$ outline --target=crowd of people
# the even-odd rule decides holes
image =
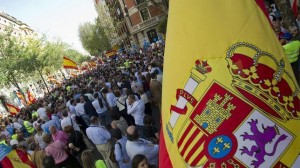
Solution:
[[[282,45],[289,62],[295,75],[295,76],[299,86],[300,84],[300,61],[299,57],[300,49],[300,34],[299,30],[300,24],[300,14],[296,17],[295,22],[293,25],[288,25],[290,26],[286,27],[283,25],[283,19],[279,11],[274,3],[272,3],[268,6],[267,6],[269,14],[269,18],[271,23],[273,27],[273,29],[278,39]]]
[[[10,147],[19,153],[30,156],[30,160],[24,164],[30,165],[30,167],[43,168],[65,167],[75,168],[79,167],[90,168],[139,168],[158,167],[159,133],[159,127],[153,123],[161,122],[153,116],[154,112],[160,115],[162,90],[163,55],[162,53],[164,45],[156,48],[141,49],[141,51],[130,56],[123,53],[111,59],[107,59],[100,65],[64,82],[61,87],[57,87],[40,99],[34,104],[22,110],[16,115],[2,118],[0,122],[1,126],[0,143]],[[9,167],[5,158],[1,161],[1,167]]]

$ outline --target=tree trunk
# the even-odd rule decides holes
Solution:
[[[18,90],[20,92],[24,99],[25,103],[24,107],[25,106],[27,106],[27,102],[28,103],[26,99],[26,97],[24,93],[21,89],[14,75],[12,73],[11,75],[12,81],[11,82]]]
[[[64,78],[65,81],[66,78],[63,72],[62,71],[61,69],[60,71],[61,73]]]
[[[48,93],[50,92],[48,87],[44,79],[40,70],[38,68],[37,70],[38,72],[43,81],[44,84],[46,88]]]
[[[293,26],[297,26],[295,19],[295,17],[292,10],[291,5],[289,1],[290,0],[274,0],[275,3],[280,13],[283,20],[283,26],[288,29],[289,29],[289,27]]]

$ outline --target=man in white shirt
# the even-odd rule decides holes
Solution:
[[[46,110],[41,103],[40,105],[39,103],[39,109],[37,111],[39,118],[41,119],[46,116],[47,116],[46,111]]]
[[[90,124],[89,118],[87,114],[85,112],[84,107],[84,103],[83,103],[84,101],[81,95],[80,99],[76,99],[77,104],[76,104],[75,108],[76,114],[77,116],[82,118],[86,125],[89,126]]]
[[[131,160],[132,160],[135,155],[140,154],[145,155],[147,159],[149,164],[158,166],[158,154],[159,146],[154,144],[150,142],[145,140],[146,139],[139,138],[139,133],[135,126],[129,126],[127,130],[127,135],[128,139],[126,143],[126,149],[127,153]]]
[[[128,96],[127,107],[127,114],[132,115],[134,118],[137,130],[138,129],[140,133],[140,135],[143,139],[144,137],[144,126],[143,119],[145,115],[144,110],[145,112],[145,104],[143,100],[136,100],[136,99],[135,95],[131,94]]]
[[[61,126],[64,131],[64,128],[67,126],[71,126],[75,129],[74,130],[80,131],[80,128],[76,122],[74,118],[75,117],[73,113],[71,116],[68,116],[68,112],[66,111],[65,110],[62,114],[63,118],[61,121]]]
[[[113,93],[106,88],[104,88],[103,90],[102,88],[102,93],[103,95],[106,99],[107,103],[109,107],[109,109],[111,112],[116,105],[117,99]]]
[[[111,139],[111,134],[103,127],[100,125],[99,127],[99,121],[97,117],[91,117],[91,124],[86,130],[87,137],[95,144],[98,150],[101,154],[102,155],[107,166],[108,167],[115,168],[116,166],[116,164],[112,162],[109,158],[109,153],[114,151],[111,151],[111,146],[109,141],[107,140]]]

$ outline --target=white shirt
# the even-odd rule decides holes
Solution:
[[[107,109],[105,105],[105,103],[103,99],[102,100],[103,106],[101,109],[98,99],[95,99],[92,103],[93,107],[95,108],[97,113],[100,114],[106,111]]]
[[[45,116],[47,116],[46,111],[46,109],[42,107],[40,107],[37,111],[39,118],[41,118],[41,119]]]
[[[21,130],[22,126],[20,123],[16,122],[14,122],[13,125],[14,128],[19,130],[20,128]]]
[[[66,107],[69,107],[71,105],[70,100],[66,103]]]
[[[106,144],[111,137],[110,133],[102,127],[96,126],[97,125],[92,125],[86,129],[86,132],[87,136],[95,145]]]
[[[145,92],[144,94],[141,95],[141,100],[143,100],[146,105],[149,101],[149,100]]]
[[[119,110],[120,111],[124,110],[125,109],[125,105],[127,97],[126,95],[124,96],[122,96],[118,98],[116,103]]]
[[[149,164],[156,165],[158,164],[158,154],[159,146],[154,144],[150,142],[140,138],[138,141],[131,141],[127,140],[126,145],[126,149],[127,153],[131,160],[132,160],[134,156],[138,154],[142,154],[146,156],[147,159]]]
[[[133,116],[135,121],[135,124],[140,126],[144,126],[143,119],[145,115],[144,110],[145,112],[145,104],[143,100],[137,100],[139,101],[135,101],[132,105],[127,104],[127,112],[128,114]]]
[[[84,107],[84,103],[77,103],[75,107],[76,115],[79,116],[80,116],[85,114]]]
[[[87,96],[90,101],[93,101],[94,99],[93,95],[91,93],[87,93],[83,95]]]
[[[75,106],[74,105],[70,105],[69,108],[69,109],[72,114],[76,114]]]
[[[106,99],[109,106],[109,107],[114,108],[112,107],[116,106],[116,98],[114,94],[110,92],[109,91],[106,95]]]
[[[73,117],[74,117],[73,115],[69,117],[64,117],[61,121],[61,126],[64,131],[64,128],[67,126],[73,126],[74,130],[80,131],[80,128]]]
[[[47,144],[43,141],[43,136],[45,135],[44,131],[41,136],[40,136],[36,133],[34,137],[34,138],[38,143],[40,148],[42,149],[46,148]]]

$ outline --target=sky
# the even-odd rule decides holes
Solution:
[[[83,48],[79,39],[79,35],[78,28],[80,24],[89,21],[93,22],[97,16],[93,0],[0,0],[0,10],[1,10],[10,15],[25,23],[39,33],[45,34],[50,39],[60,39],[70,45],[75,49],[83,53],[87,53]]]

